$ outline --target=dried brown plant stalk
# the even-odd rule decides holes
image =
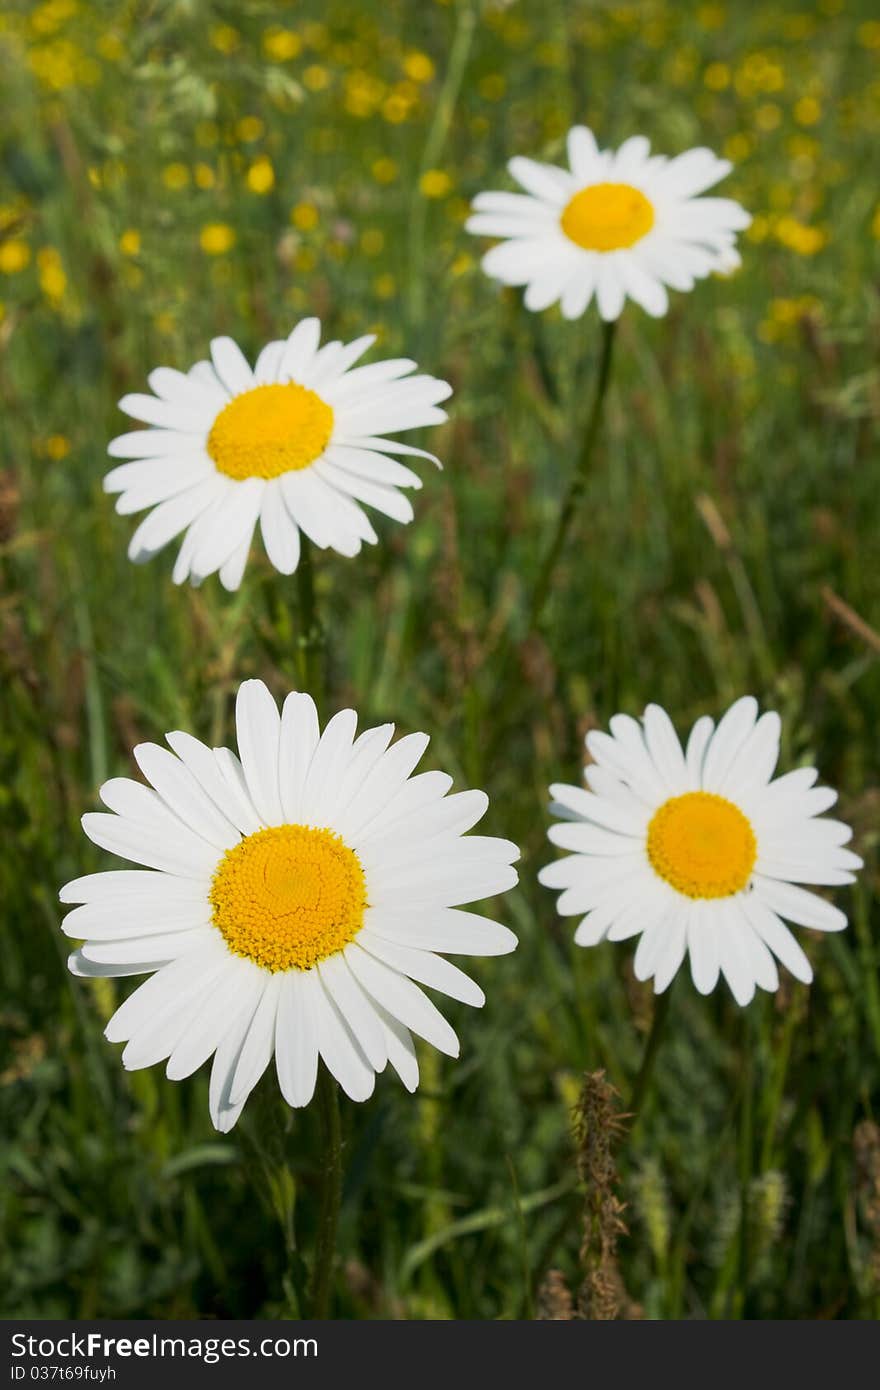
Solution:
[[[622,1216],[626,1207],[617,1194],[619,1179],[615,1153],[625,1134],[627,1116],[622,1112],[620,1094],[600,1070],[586,1074],[575,1114],[575,1131],[579,1174],[584,1185],[583,1234],[580,1256],[584,1276],[578,1295],[578,1311],[582,1318],[593,1320],[631,1319],[641,1317],[641,1309],[628,1297],[618,1265],[617,1248],[619,1237],[628,1233]]]
[[[868,1260],[868,1272],[872,1291],[880,1291],[880,1126],[868,1119],[859,1122],[854,1132],[853,1142],[856,1165],[856,1181],[863,1222],[871,1242]]]

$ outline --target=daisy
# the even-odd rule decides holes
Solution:
[[[147,378],[155,395],[127,394],[119,403],[121,411],[149,426],[114,438],[108,449],[110,456],[128,460],[105,476],[104,490],[119,494],[116,509],[121,515],[151,509],[132,535],[128,555],[136,563],[147,561],[178,535],[185,533],[173,571],[174,583],[199,583],[216,570],[228,591],[239,587],[258,520],[269,561],[283,575],[294,573],[300,558],[300,532],[316,545],[351,557],[378,538],[361,503],[406,524],[414,509],[399,488],[421,488],[420,478],[391,455],[422,457],[439,464],[431,453],[383,436],[443,422],[448,416],[437,405],[452,393],[448,383],[425,375],[412,375],[417,363],[404,358],[353,367],[375,338],[369,334],[347,345],[332,341],[320,347],[320,320],[311,318],[301,321],[286,340],[272,341],[260,352],[253,370],[232,338],[222,337],[211,342],[211,361],[200,361],[186,373],[160,366]]]
[[[610,734],[592,731],[585,741],[593,762],[584,769],[588,790],[565,785],[551,786],[552,810],[566,819],[549,830],[550,841],[573,854],[540,870],[539,879],[547,887],[562,890],[557,905],[560,915],[581,917],[574,939],[582,947],[639,936],[634,972],[639,980],[653,979],[656,994],[666,989],[688,953],[694,985],[708,995],[722,973],[739,1005],[746,1005],[758,987],[775,992],[779,983],[774,956],[801,982],[810,983],[813,969],[783,920],[826,932],[846,927],[844,912],[797,884],[834,885],[850,883],[862,860],[845,848],[852,830],[840,821],[818,818],[836,801],[836,792],[815,786],[817,770],[803,767],[772,780],[779,752],[780,718],[770,711],[759,718],[756,700],[746,696],[732,705],[716,727],[704,716],[693,726],[684,753],[668,715],[658,705],[649,705],[641,722],[620,713],[610,721]]]
[[[109,1041],[127,1043],[121,1059],[128,1070],[167,1060],[168,1079],[185,1079],[213,1055],[209,1109],[216,1129],[230,1130],[273,1055],[281,1091],[291,1107],[305,1106],[313,1095],[319,1056],[353,1101],[370,1097],[376,1075],[389,1062],[409,1091],[417,1088],[419,1072],[411,1032],[456,1057],[459,1039],[419,984],[479,1008],[484,991],[439,953],[493,955],[513,951],[517,940],[509,929],[459,908],[516,884],[518,849],[505,839],[465,835],[489,805],[482,790],[447,795],[452,779],[438,770],[412,775],[430,740],[418,732],[390,744],[393,724],[356,733],[356,712],[340,711],[320,733],[314,702],[305,694],[288,694],[281,715],[264,683],[252,679],[239,688],[236,711],[238,757],[227,748],[210,749],[183,731],[166,735],[172,752],[149,742],[133,749],[148,786],[124,777],[106,782],[99,794],[110,812],[84,815],[83,828],[94,843],[144,868],[103,871],[76,879],[61,890],[61,902],[80,904],[63,921],[62,930],[85,943],[68,958],[72,973],[85,976],[151,975],[120,1006],[105,1029]]]
[[[526,193],[486,192],[477,195],[466,229],[478,235],[506,238],[486,254],[482,263],[487,274],[507,285],[526,286],[525,305],[538,312],[559,301],[564,318],[580,318],[595,295],[600,316],[607,321],[617,320],[628,297],[653,316],[663,316],[669,307],[666,286],[685,291],[713,271],[728,272],[741,264],[735,246],[735,233],[748,226],[752,218],[732,199],[697,197],[728,174],[733,166],[701,147],[672,158],[651,154],[647,138],[632,136],[616,151],[600,151],[592,132],[578,125],[567,134],[569,170],[519,157],[509,161],[509,172]]]

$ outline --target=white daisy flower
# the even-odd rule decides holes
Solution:
[[[780,720],[776,712],[759,715],[756,699],[746,696],[730,707],[716,728],[707,716],[696,721],[683,752],[669,717],[658,705],[648,705],[642,723],[621,713],[610,721],[610,733],[590,732],[585,742],[594,761],[585,768],[587,790],[565,785],[551,786],[552,810],[566,819],[549,830],[550,841],[573,854],[540,870],[540,882],[561,892],[556,906],[562,916],[581,916],[574,941],[582,947],[639,936],[634,972],[639,980],[654,979],[655,993],[665,991],[687,954],[697,991],[708,995],[722,973],[739,1005],[746,1005],[758,987],[774,992],[779,984],[774,955],[799,981],[810,983],[813,969],[783,920],[822,931],[839,931],[847,925],[844,912],[796,884],[835,885],[850,883],[862,860],[845,848],[852,830],[840,821],[817,818],[837,801],[835,791],[814,786],[818,774],[814,768],[799,768],[771,781],[779,753]]]
[[[487,274],[507,285],[526,286],[524,301],[528,309],[540,312],[559,300],[564,318],[580,318],[595,296],[600,316],[607,321],[617,320],[628,297],[653,316],[663,316],[669,307],[666,286],[685,291],[713,271],[729,271],[740,265],[734,234],[748,226],[752,218],[732,199],[697,197],[729,173],[733,165],[700,147],[673,158],[651,154],[647,138],[632,136],[616,151],[600,151],[591,130],[576,125],[567,136],[570,171],[517,156],[508,163],[509,172],[526,193],[486,192],[476,196],[467,231],[506,239],[487,253],[482,263]]]
[[[464,835],[483,815],[489,802],[482,790],[447,795],[452,779],[438,770],[412,775],[430,740],[418,732],[389,745],[393,724],[356,732],[356,713],[347,709],[333,716],[321,735],[315,706],[308,694],[288,694],[281,715],[264,683],[251,679],[237,692],[237,756],[227,748],[211,749],[183,731],[166,735],[173,753],[151,742],[134,748],[134,757],[151,786],[115,777],[99,793],[111,813],[86,814],[82,826],[96,844],[145,868],[98,872],[66,884],[59,898],[79,905],[62,922],[65,934],[85,942],[67,962],[73,974],[88,976],[152,975],[118,1009],[105,1029],[109,1041],[127,1043],[121,1059],[128,1070],[166,1061],[169,1080],[185,1079],[211,1057],[210,1112],[216,1129],[230,1130],[273,1055],[281,1091],[290,1106],[305,1106],[313,1095],[319,1056],[353,1101],[370,1097],[376,1075],[389,1062],[409,1091],[417,1088],[419,1072],[411,1032],[453,1057],[460,1051],[456,1034],[418,984],[479,1008],[485,997],[478,985],[439,953],[491,955],[513,951],[517,940],[509,929],[459,908],[516,884],[517,847],[505,839]]]
[[[122,411],[152,427],[115,437],[107,450],[112,457],[129,460],[105,476],[104,490],[120,494],[115,508],[121,515],[152,509],[133,534],[128,553],[133,562],[145,562],[184,531],[173,573],[174,583],[199,582],[217,570],[228,591],[240,586],[257,520],[270,562],[283,575],[294,573],[300,557],[300,531],[315,545],[351,557],[378,538],[361,503],[406,524],[414,509],[399,488],[421,488],[421,479],[391,455],[438,459],[422,450],[383,436],[443,422],[448,416],[437,405],[451,394],[449,383],[424,375],[412,375],[417,363],[403,358],[352,368],[375,339],[371,334],[346,345],[334,341],[320,347],[320,321],[313,317],[300,322],[285,341],[272,341],[260,352],[253,370],[234,341],[226,336],[211,341],[211,361],[199,362],[186,373],[160,366],[147,378],[155,395],[127,394],[119,403]]]

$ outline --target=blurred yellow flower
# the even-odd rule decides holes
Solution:
[[[302,49],[302,41],[298,34],[291,30],[278,27],[272,27],[264,32],[262,40],[263,51],[268,58],[278,62],[285,62],[299,55]]]
[[[860,44],[865,47],[871,49],[876,49],[880,48],[880,21],[870,20],[861,24],[858,29],[858,39]]]
[[[389,299],[394,296],[397,287],[395,277],[391,274],[386,272],[378,276],[374,283],[374,291],[377,297],[381,299]]]
[[[386,90],[385,85],[377,78],[362,70],[356,70],[347,76],[345,82],[345,108],[351,114],[362,119],[367,118],[373,114],[385,96]]]
[[[424,83],[431,81],[435,74],[435,65],[433,61],[427,54],[414,50],[405,57],[403,66],[406,75],[414,81]]]
[[[445,197],[451,192],[453,185],[452,179],[447,172],[437,169],[431,169],[424,172],[419,179],[419,189],[423,196],[430,199],[439,199]]]
[[[723,147],[724,156],[736,163],[744,160],[752,153],[754,146],[754,141],[751,135],[743,132],[739,132],[732,135],[727,139]]]
[[[220,24],[213,27],[210,32],[210,41],[213,47],[223,54],[231,54],[237,49],[240,43],[240,35],[236,29],[228,24]]]
[[[232,227],[224,223],[212,223],[204,225],[201,229],[199,238],[201,249],[208,255],[221,255],[227,252],[234,246],[236,239],[236,233]]]
[[[216,182],[216,176],[211,166],[203,162],[200,162],[195,165],[194,172],[194,179],[197,186],[202,189],[210,189],[214,187]]]
[[[727,64],[720,62],[714,62],[709,64],[704,73],[703,82],[710,90],[719,91],[725,89],[730,85],[731,77],[730,69]]]
[[[814,295],[805,295],[795,298],[775,298],[770,301],[767,315],[758,327],[758,335],[764,342],[773,343],[790,339],[806,318],[820,318],[822,310],[821,302]]]
[[[187,187],[190,181],[190,172],[188,167],[180,162],[174,162],[164,167],[162,175],[163,182],[167,188],[177,191]]]
[[[779,218],[774,230],[776,238],[780,243],[802,256],[812,256],[825,247],[828,241],[827,233],[819,228],[807,225],[790,216]]]
[[[13,238],[0,242],[0,272],[7,274],[17,273],[27,267],[31,258],[31,251],[27,242],[17,238]]]
[[[371,168],[372,175],[377,182],[383,184],[391,184],[398,176],[399,171],[397,164],[391,159],[387,157],[381,157],[374,161]]]
[[[109,62],[120,62],[126,53],[126,47],[122,39],[118,34],[111,32],[104,32],[98,38],[96,47],[100,56]]]
[[[759,243],[767,239],[770,233],[771,227],[770,221],[768,217],[761,214],[753,215],[753,219],[750,225],[746,230],[744,234],[747,239],[752,242]]]
[[[41,289],[48,300],[53,304],[58,304],[63,298],[67,285],[67,277],[62,264],[60,255],[55,248],[46,246],[40,249],[37,254],[38,277]]]
[[[60,461],[68,455],[71,447],[70,442],[67,437],[61,434],[52,434],[47,439],[45,445],[45,453],[52,461]]]
[[[326,89],[330,83],[330,75],[326,68],[320,65],[314,64],[306,68],[302,75],[302,80],[307,89],[313,92],[317,92]]]
[[[799,124],[808,126],[817,124],[821,117],[822,111],[820,103],[813,97],[806,96],[799,99],[795,104],[793,111],[795,119]]]
[[[139,254],[141,247],[141,236],[138,230],[129,228],[124,231],[119,239],[119,247],[123,254],[127,256],[134,257]]]
[[[308,273],[315,269],[317,262],[317,258],[315,253],[311,248],[303,247],[297,253],[294,259],[294,265],[297,270],[302,273]]]
[[[266,156],[261,156],[252,163],[247,172],[246,179],[247,185],[250,191],[261,195],[271,191],[275,184],[275,173],[271,160]]]
[[[774,103],[765,103],[758,108],[755,113],[755,124],[758,129],[764,132],[772,131],[780,125],[782,117],[781,107]]]
[[[407,120],[412,112],[415,102],[412,95],[398,88],[389,95],[382,105],[382,114],[385,120],[392,124],[400,124]]]
[[[290,214],[290,220],[294,226],[301,230],[305,231],[313,229],[319,223],[319,210],[313,203],[301,202],[293,207]]]
[[[255,141],[261,137],[265,128],[264,122],[260,117],[253,115],[246,115],[237,122],[235,129],[236,136],[241,141],[247,143]]]
[[[46,2],[35,7],[30,16],[30,23],[33,30],[38,33],[48,34],[56,31],[67,19],[71,18],[77,13],[78,7],[77,0],[46,0]]]

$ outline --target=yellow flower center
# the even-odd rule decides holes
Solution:
[[[569,201],[561,216],[561,226],[564,233],[578,245],[587,250],[607,252],[629,247],[643,238],[654,225],[655,215],[653,206],[641,191],[627,184],[604,182],[580,190]]]
[[[231,951],[272,972],[309,969],[328,956],[342,950],[360,931],[367,902],[365,876],[357,855],[331,830],[291,824],[256,831],[225,854],[213,877],[210,894],[214,925],[219,929]]]
[[[693,899],[728,897],[741,891],[747,884],[756,860],[757,844],[751,824],[737,806],[722,796],[705,792],[690,792],[668,800],[660,806],[650,821],[647,834],[647,855],[655,871],[679,892]]]
[[[322,454],[330,440],[334,422],[334,411],[316,393],[296,383],[259,385],[233,398],[217,415],[208,437],[207,450],[219,471],[236,480],[258,477],[270,480],[289,471],[305,469]]]

